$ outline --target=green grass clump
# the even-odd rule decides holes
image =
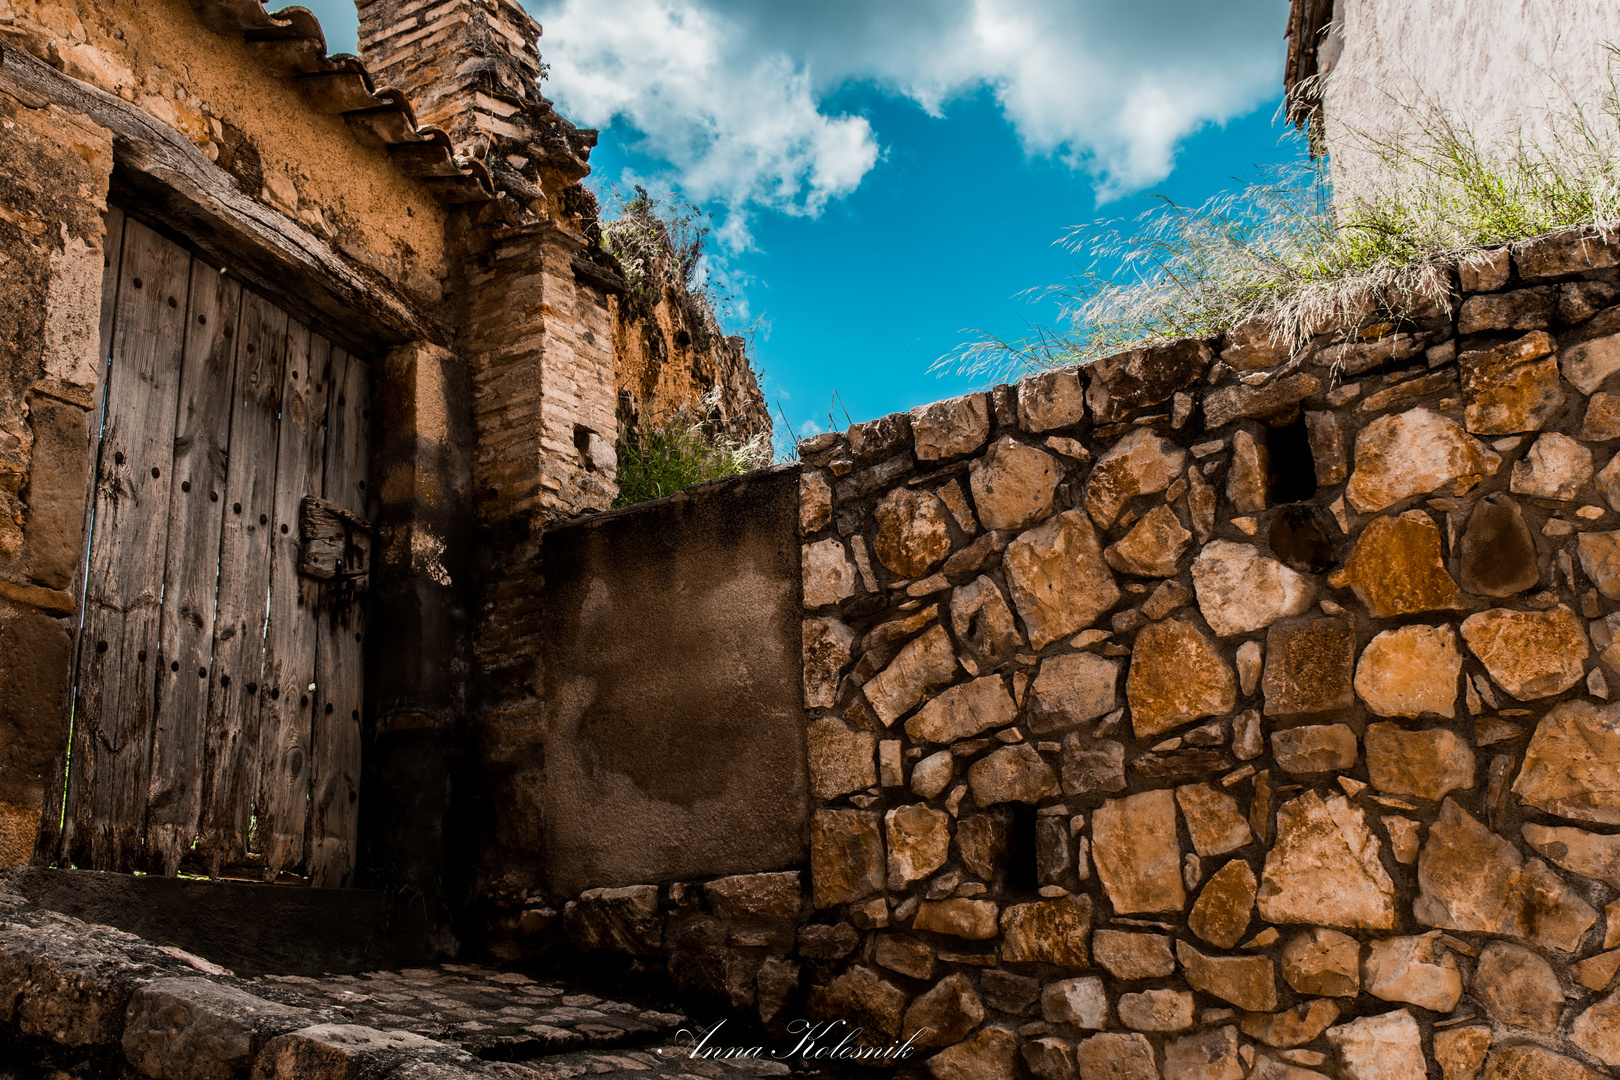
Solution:
[[[773,455],[769,429],[748,440],[735,440],[716,428],[714,421],[705,419],[713,412],[715,395],[710,395],[697,410],[685,405],[661,418],[635,426],[628,418],[620,416],[620,437],[616,447],[619,493],[613,504],[614,508],[666,497],[701,482],[742,474],[771,464]]]
[[[1487,146],[1442,107],[1405,106],[1412,134],[1382,142],[1355,132],[1349,137],[1382,161],[1385,179],[1353,197],[1335,198],[1325,161],[1283,170],[1196,207],[1184,207],[1162,198],[1137,218],[1098,221],[1072,229],[1058,242],[1083,260],[1084,268],[1072,282],[1036,293],[1060,301],[1058,327],[1036,326],[1026,338],[1010,341],[988,335],[960,347],[935,364],[991,377],[1092,361],[1138,346],[1185,337],[1211,337],[1254,317],[1263,320],[1273,339],[1299,347],[1321,328],[1392,317],[1434,301],[1448,307],[1450,269],[1480,257],[1480,249],[1587,225],[1609,235],[1620,217],[1620,91],[1612,80],[1598,117],[1575,105],[1553,121],[1551,138],[1538,145],[1519,139]]]

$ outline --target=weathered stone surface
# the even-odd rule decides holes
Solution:
[[[1171,1032],[1185,1030],[1193,1025],[1194,998],[1192,992],[1164,989],[1151,989],[1140,992],[1121,994],[1116,1005],[1121,1025],[1136,1031]]]
[[[1440,529],[1425,511],[1412,509],[1396,517],[1380,517],[1366,524],[1343,570],[1329,579],[1334,588],[1350,587],[1375,617],[1382,618],[1435,610],[1452,610],[1462,605],[1461,593],[1442,563]]]
[[[1571,965],[1570,974],[1575,982],[1589,990],[1600,991],[1607,989],[1613,981],[1616,973],[1620,971],[1620,949],[1612,949]]]
[[[1016,625],[1010,608],[999,586],[987,576],[981,576],[953,591],[950,608],[952,628],[967,657],[973,661],[981,672],[990,670],[1010,659],[1023,644],[1023,638]]]
[[[1111,527],[1126,504],[1135,497],[1164,491],[1185,466],[1187,452],[1147,428],[1137,428],[1126,434],[1099,458],[1088,479],[1085,492],[1085,506],[1092,520],[1103,530]]]
[[[1492,609],[1469,616],[1460,626],[1463,638],[1497,684],[1519,701],[1534,700],[1559,694],[1580,682],[1586,676],[1583,661],[1590,651],[1582,621],[1567,607],[1561,604],[1545,612]]]
[[[1582,569],[1602,594],[1611,599],[1620,599],[1620,531],[1612,532],[1582,532],[1578,538],[1578,552]]]
[[[1286,944],[1281,955],[1282,977],[1297,993],[1332,997],[1354,996],[1360,989],[1360,943],[1347,935],[1331,929],[1317,928],[1297,935]]]
[[[138,1073],[159,1080],[230,1080],[251,1065],[257,1041],[307,1025],[312,1017],[305,1011],[272,1002],[236,988],[200,978],[168,978],[152,980],[134,991],[123,1025],[122,1044],[123,1056]]]
[[[1116,708],[1120,661],[1089,653],[1071,653],[1044,659],[1032,686],[1032,696],[1027,708],[1030,730],[1037,734],[1063,730],[1107,714]]]
[[[1025,1042],[1019,1050],[1029,1071],[1038,1080],[1078,1080],[1078,1073],[1072,1044],[1054,1037],[1041,1037]]]
[[[1340,795],[1322,796],[1313,790],[1281,806],[1277,813],[1277,840],[1267,856],[1258,897],[1260,917],[1271,923],[1304,923],[1360,929],[1391,929],[1395,924],[1394,887],[1378,856],[1379,843],[1367,827],[1363,813]]]
[[[891,457],[907,447],[911,437],[910,416],[904,413],[893,413],[868,421],[850,425],[845,434],[852,455],[858,462],[870,462]]]
[[[808,959],[830,960],[839,959],[850,954],[859,942],[859,933],[850,924],[841,922],[830,925],[816,924],[804,926],[798,932],[798,947],[800,955]]]
[[[1225,854],[1247,845],[1253,838],[1250,827],[1235,798],[1224,791],[1218,791],[1206,783],[1177,787],[1176,796],[1196,853],[1205,858]]]
[[[1476,763],[1471,745],[1452,731],[1441,728],[1408,731],[1395,724],[1386,722],[1369,725],[1364,735],[1369,777],[1373,785],[1382,791],[1437,801],[1453,790],[1473,788]]]
[[[968,683],[950,687],[928,702],[905,722],[905,732],[918,742],[947,743],[972,737],[983,732],[1008,725],[1016,718],[1017,709],[1000,675],[988,675]]]
[[[1238,430],[1232,439],[1232,461],[1226,488],[1227,498],[1239,513],[1254,514],[1262,512],[1268,504],[1268,478],[1270,471],[1270,456],[1266,445],[1247,430]]]
[[[1117,571],[1138,576],[1168,577],[1176,573],[1179,560],[1192,538],[1192,534],[1184,528],[1174,511],[1168,506],[1161,505],[1151,510],[1117,543],[1104,550],[1105,560]]]
[[[1305,418],[1309,446],[1312,454],[1319,488],[1328,488],[1343,482],[1348,475],[1348,464],[1345,453],[1343,436],[1338,415],[1332,412],[1306,412]]]
[[[1136,737],[1147,738],[1207,716],[1217,716],[1231,711],[1236,706],[1236,685],[1232,670],[1213,643],[1191,623],[1173,618],[1144,627],[1137,636],[1125,687]]]
[[[1583,441],[1608,441],[1620,438],[1620,394],[1597,393],[1590,398],[1580,431],[1577,437]]]
[[[1108,998],[1101,979],[1094,976],[1089,976],[1050,982],[1040,990],[1041,1013],[1046,1022],[1073,1024],[1084,1029],[1099,1030],[1106,1026],[1108,1009]]]
[[[1462,980],[1455,961],[1450,952],[1436,944],[1439,935],[1438,931],[1423,935],[1393,938],[1371,942],[1363,967],[1363,987],[1369,993],[1384,1000],[1408,1003],[1442,1013],[1448,1013],[1455,1008],[1462,994]]]
[[[716,916],[728,920],[792,920],[799,915],[801,901],[800,874],[797,870],[780,872],[734,875],[704,883],[704,894]]]
[[[851,810],[816,810],[811,821],[811,879],[813,883],[815,907],[824,908],[860,899],[882,890],[885,874],[885,862],[880,829],[880,816],[874,812]]]
[[[1616,454],[1595,477],[1595,485],[1599,493],[1611,509],[1620,509],[1620,454]]]
[[[914,408],[910,412],[915,454],[920,461],[931,461],[972,453],[984,445],[990,430],[988,394],[973,393],[967,395]]]
[[[1096,533],[1084,512],[1072,509],[1024,533],[1006,547],[1003,557],[1013,601],[1028,632],[1031,646],[1039,650],[1056,640],[1085,629],[1119,600],[1120,592],[1112,573],[1103,560]]]
[[[1327,1039],[1338,1053],[1345,1080],[1426,1080],[1428,1070],[1423,1051],[1420,1029],[1409,1011],[1403,1009],[1375,1016],[1366,1016],[1327,1030]]]
[[[987,940],[996,936],[998,907],[994,901],[956,898],[937,901],[924,901],[919,907],[913,925],[915,930],[936,932],[974,940]]]
[[[1351,507],[1362,513],[1376,512],[1412,496],[1436,491],[1448,485],[1460,493],[1498,470],[1501,458],[1468,435],[1459,423],[1423,407],[1377,418],[1361,431],[1356,438],[1355,470],[1345,491]]]
[[[1482,497],[1470,516],[1461,544],[1460,570],[1462,585],[1468,592],[1491,597],[1505,597],[1533,587],[1539,580],[1536,544],[1518,504],[1505,494],[1498,493]]]
[[[1181,855],[1177,833],[1175,803],[1172,791],[1159,789],[1105,802],[1094,813],[1092,823],[1092,853],[1099,876],[1116,913],[1153,912],[1180,912],[1185,908],[1186,897],[1180,871]]]
[[[1304,726],[1275,732],[1270,739],[1279,770],[1292,773],[1319,773],[1353,768],[1358,758],[1357,740],[1352,729],[1343,724]]]
[[[1520,945],[1493,940],[1480,952],[1470,987],[1470,993],[1498,1023],[1549,1033],[1557,1028],[1565,1000],[1557,975],[1550,964],[1538,954]]]
[[[1612,303],[1620,291],[1614,284],[1601,281],[1573,281],[1558,285],[1558,315],[1561,320],[1572,325],[1585,322]]]
[[[344,1024],[317,1024],[277,1036],[267,1043],[254,1061],[254,1076],[263,1080],[301,1080],[305,1077],[348,1077],[361,1075],[362,1069],[373,1074],[424,1056],[455,1060],[455,1064],[473,1064],[475,1059],[425,1037],[403,1030],[384,1031],[362,1025]]]
[[[1251,919],[1257,887],[1257,880],[1249,863],[1235,858],[1211,876],[1194,904],[1187,925],[1201,939],[1223,949],[1233,949],[1242,938]]]
[[[1544,332],[1535,332],[1515,341],[1487,350],[1460,353],[1458,357],[1465,403],[1465,427],[1473,434],[1496,435],[1539,430],[1560,410],[1566,398],[1560,384],[1554,339]],[[1472,297],[1463,306],[1483,301],[1486,297]]]
[[[1171,949],[1171,939],[1161,934],[1098,929],[1092,936],[1092,954],[1096,963],[1104,968],[1117,978],[1127,980],[1164,977],[1174,973],[1175,962]]]
[[[853,1026],[861,1027],[870,1033],[881,1033],[891,1038],[899,1036],[909,995],[869,967],[855,965],[823,986],[812,986],[806,1010],[815,1019],[840,1019]]]
[[[1192,564],[1192,575],[1200,611],[1216,634],[1223,637],[1262,629],[1285,617],[1303,614],[1315,603],[1317,590],[1314,580],[1299,574],[1280,563],[1264,557],[1251,545],[1216,540],[1205,546]]]
[[[1357,665],[1354,688],[1369,709],[1379,715],[1415,718],[1427,714],[1453,718],[1462,659],[1452,627],[1412,625],[1382,632],[1369,641]]]
[[[1556,705],[1539,722],[1527,748],[1523,765],[1512,789],[1521,801],[1564,818],[1604,825],[1620,825],[1620,704],[1603,705],[1583,700],[1573,700]]]
[[[1207,394],[1203,403],[1206,430],[1213,431],[1241,418],[1267,419],[1293,412],[1301,401],[1318,392],[1322,386],[1320,379],[1308,373],[1297,373],[1256,387],[1238,383],[1216,389]]]
[[[1491,1029],[1483,1024],[1435,1030],[1433,1039],[1434,1057],[1441,1070],[1443,1080],[1477,1080],[1490,1045]]]
[[[811,618],[804,619],[802,630],[804,662],[804,700],[807,708],[831,708],[836,702],[836,693],[843,669],[849,662],[856,637],[855,632],[836,618]]]
[[[1492,1051],[1487,1059],[1484,1080],[1602,1080],[1601,1075],[1571,1058],[1532,1044],[1500,1046]]]
[[[1520,938],[1569,952],[1575,951],[1582,936],[1596,920],[1598,914],[1537,858],[1526,861],[1518,848],[1486,828],[1448,797],[1431,827],[1418,861],[1419,894],[1411,908],[1417,922],[1445,929],[1480,932]]]
[[[994,442],[981,458],[975,460],[970,468],[969,482],[980,523],[988,530],[1019,530],[1051,512],[1055,489],[1061,477],[1061,469],[1052,455],[1006,436]]]
[[[1620,335],[1608,335],[1566,348],[1559,355],[1560,367],[1565,378],[1584,394],[1592,394],[1616,371],[1620,371]]]
[[[1214,360],[1213,350],[1202,340],[1183,339],[1133,350],[1097,361],[1088,368],[1089,382],[1087,401],[1095,423],[1106,424],[1123,420],[1136,410],[1168,401],[1173,393],[1195,382]]]
[[[999,748],[973,764],[968,771],[968,781],[975,800],[982,807],[1001,803],[1018,802],[1033,804],[1060,791],[1057,775],[1034,748],[1026,743]]]
[[[1166,1041],[1164,1049],[1163,1080],[1242,1080],[1247,1073],[1240,1055],[1237,1029],[1230,1024],[1177,1039]]]
[[[930,1058],[926,1063],[933,1080],[1000,1080],[1015,1075],[1018,1041],[1011,1033],[995,1027],[987,1027],[965,1040]]]
[[[1021,429],[1033,433],[1040,433],[1079,424],[1085,417],[1084,389],[1079,368],[1068,368],[1027,377],[1018,384],[1018,411]]]
[[[573,949],[580,952],[603,950],[642,956],[658,956],[662,942],[662,919],[658,905],[658,890],[655,885],[587,890],[565,906],[563,916],[564,935]]]
[[[890,970],[918,979],[931,979],[937,966],[934,949],[928,944],[917,939],[890,933],[876,935],[872,955],[876,963]]]
[[[803,599],[805,607],[811,609],[838,603],[855,594],[857,577],[855,565],[850,561],[842,541],[835,537],[802,546],[801,557]]]
[[[1124,746],[1117,741],[1105,740],[1092,747],[1085,746],[1078,733],[1070,733],[1062,741],[1061,775],[1064,794],[1069,796],[1122,791],[1126,785],[1124,770]]]
[[[1549,432],[1540,436],[1523,459],[1514,463],[1510,486],[1512,493],[1541,498],[1568,501],[1575,499],[1593,474],[1591,451],[1577,441],[1557,432]]]
[[[924,879],[943,866],[948,857],[951,836],[949,814],[920,804],[889,809],[884,818],[888,857],[888,888],[899,892],[912,882]]]
[[[925,799],[936,798],[949,784],[954,774],[954,758],[947,749],[922,758],[913,767],[911,775],[911,791]]]
[[[1602,881],[1620,889],[1620,836],[1595,833],[1571,827],[1555,827],[1528,822],[1521,827],[1524,839],[1537,851],[1565,870]]]
[[[1088,896],[1080,895],[1009,906],[1001,914],[1002,945],[1001,954],[1005,962],[1051,963],[1063,966],[1082,966],[1088,963],[1087,946],[1092,914],[1092,903]]]
[[[1158,1080],[1159,1075],[1156,1067],[1153,1046],[1143,1034],[1102,1033],[1085,1039],[1076,1045],[1076,1058],[1081,1080]]]
[[[1271,959],[1266,956],[1224,957],[1207,956],[1184,941],[1177,941],[1176,951],[1188,984],[1249,1012],[1272,1012],[1278,1004],[1275,974]]]
[[[1620,1067],[1620,991],[1602,999],[1576,1017],[1570,1026],[1569,1041],[1610,1066]]]
[[[1008,847],[1006,824],[995,815],[986,813],[962,819],[958,824],[955,841],[958,856],[969,873],[986,882],[993,880],[1002,868],[1006,858]]]
[[[912,1045],[923,1048],[950,1046],[962,1040],[984,1020],[985,1012],[983,1004],[967,975],[957,972],[948,976],[913,1001],[904,1013],[901,1038],[916,1037]]]
[[[1275,1048],[1289,1048],[1304,1045],[1313,1041],[1337,1019],[1341,1010],[1336,1003],[1323,999],[1314,999],[1279,1013],[1247,1013],[1242,1017],[1241,1028],[1245,1034],[1268,1046]]]
[[[943,560],[950,550],[950,541],[946,525],[948,513],[942,500],[932,492],[904,487],[888,492],[873,512],[878,527],[872,549],[881,564],[901,579],[923,577]]]
[[[1037,880],[1040,885],[1067,885],[1070,881],[1070,873],[1074,866],[1070,843],[1070,831],[1068,822],[1057,816],[1044,816],[1036,820],[1035,839],[1035,860]]]
[[[1354,704],[1352,681],[1355,659],[1355,639],[1353,631],[1341,620],[1313,620],[1306,622],[1273,625],[1267,632],[1264,671],[1265,711],[1267,715],[1291,715],[1323,712],[1347,708]]]
[[[1200,470],[1191,468],[1186,475],[1189,482],[1188,492],[1186,496],[1187,505],[1197,539],[1200,544],[1207,542],[1214,531],[1217,502],[1215,490],[1208,482]]]
[[[1491,331],[1544,329],[1550,324],[1557,299],[1557,290],[1553,285],[1518,289],[1499,294],[1470,296],[1461,305],[1458,322],[1458,334],[1473,334]],[[1545,340],[1545,354],[1552,352],[1554,347],[1550,335],[1540,334],[1529,337]]]
[[[876,737],[870,733],[850,730],[842,721],[828,718],[811,721],[806,730],[808,757],[812,794],[821,799],[830,799],[846,793],[862,790],[877,783],[875,760]]]
[[[800,534],[807,537],[826,527],[831,522],[832,508],[832,491],[822,471],[806,469],[800,476]]]
[[[886,727],[917,705],[925,695],[950,682],[959,668],[948,634],[943,627],[935,623],[903,647],[892,662],[868,681],[863,688],[867,700]]]

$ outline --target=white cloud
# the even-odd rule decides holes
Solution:
[[[1103,199],[1138,190],[1169,175],[1179,142],[1201,127],[1239,116],[1280,91],[1286,0],[730,0],[543,0],[535,9],[546,30],[541,48],[552,67],[547,89],[574,120],[599,127],[620,118],[643,134],[639,149],[668,163],[681,186],[698,201],[718,200],[732,210],[721,239],[746,244],[746,210],[760,208],[813,215],[856,188],[880,157],[879,138],[863,117],[831,114],[824,103],[831,92],[850,83],[871,82],[939,114],[954,99],[988,87],[1030,153],[1054,155],[1091,177]],[[972,172],[972,147],[964,147],[963,169]]]

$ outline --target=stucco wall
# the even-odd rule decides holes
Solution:
[[[1471,128],[1485,145],[1519,137],[1546,146],[1558,117],[1582,108],[1595,125],[1613,134],[1615,121],[1602,113],[1614,58],[1604,44],[1620,44],[1620,7],[1607,0],[1336,0],[1332,24],[1318,54],[1327,137],[1338,195],[1365,190],[1380,174],[1380,165],[1368,141],[1387,143],[1391,134],[1410,130],[1430,105],[1439,105]]]

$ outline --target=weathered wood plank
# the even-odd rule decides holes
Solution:
[[[204,750],[210,688],[219,558],[235,360],[234,334],[240,311],[241,285],[199,260],[194,260],[174,444],[174,455],[156,687],[153,750],[146,828],[147,869],[173,876],[197,836],[201,815]],[[229,674],[214,676],[230,682]]]
[[[319,593],[319,584],[297,574],[301,499],[318,483],[325,436],[326,385],[325,372],[330,356],[330,343],[293,319],[287,329],[288,346],[282,390],[271,541],[271,588],[264,652],[264,683],[269,693],[261,696],[258,828],[268,879],[302,865],[310,794],[310,741],[316,642],[313,616]]]
[[[370,578],[370,547],[350,542],[343,577],[324,584],[318,614],[316,710],[314,714],[309,872],[316,887],[340,887],[352,884],[357,830],[363,705],[363,645],[366,600]],[[328,402],[323,497],[359,517],[365,516],[367,495],[370,372],[368,363],[333,348]]]
[[[230,432],[222,507],[222,532],[219,550],[218,605],[214,624],[213,663],[205,741],[203,811],[198,849],[215,877],[223,866],[248,862],[257,792],[260,708],[265,616],[270,579],[271,519],[274,509],[277,426],[288,315],[255,293],[244,292],[236,341]]]
[[[173,453],[173,439],[191,255],[133,220],[126,222],[107,393],[107,407],[97,479],[80,654],[68,849],[71,861],[82,868],[125,871],[135,869],[141,850],[151,752],[153,689]]]
[[[97,461],[106,390],[106,364],[111,348],[125,217],[121,208],[110,206],[105,217],[104,264],[99,322],[98,385],[95,398],[97,404],[88,424],[90,446],[88,459],[93,465]],[[69,780],[70,750],[73,738],[74,695],[77,683],[78,659],[76,641],[74,670],[71,676],[68,713],[63,717],[61,743],[48,780],[35,852],[35,862],[41,865],[56,863],[62,858],[63,818]],[[94,471],[89,479],[82,534],[89,541],[93,516],[95,477]],[[84,567],[82,561],[75,575],[74,596],[79,598],[81,611],[85,585]]]

